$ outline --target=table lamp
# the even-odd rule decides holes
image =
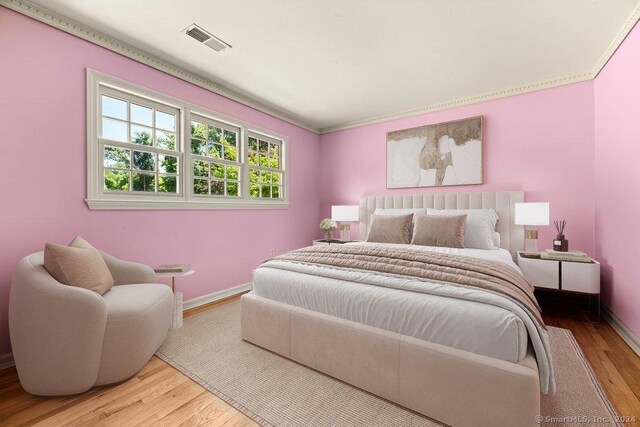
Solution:
[[[351,241],[350,230],[350,226],[349,222],[355,222],[359,221],[359,205],[333,205],[332,208],[332,213],[331,218],[335,221],[340,222],[340,241]]]
[[[538,252],[537,244],[538,236],[537,226],[544,225],[549,225],[549,202],[536,202],[534,203],[515,203],[515,225],[525,225],[525,252],[530,253]]]

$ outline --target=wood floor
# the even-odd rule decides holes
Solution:
[[[640,358],[611,327],[603,318],[598,324],[588,321],[583,311],[589,308],[584,296],[551,292],[547,293],[537,291],[536,295],[543,309],[543,316],[546,324],[571,330],[606,393],[619,415],[626,416],[635,416],[637,420],[637,425],[640,425]]]
[[[21,388],[14,367],[0,372],[0,425],[118,425],[207,425],[244,426],[256,424],[248,418],[158,358],[154,357],[141,372],[131,379],[115,385],[95,388],[79,396],[48,398],[31,396]],[[550,325],[570,329],[585,353],[598,378],[619,414],[640,417],[640,359],[606,322],[594,324],[587,321],[580,312],[582,302],[562,295],[543,295],[538,296],[545,311],[545,322]],[[238,298],[237,297],[188,312],[187,317]]]

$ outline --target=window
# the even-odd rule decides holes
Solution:
[[[241,188],[242,166],[239,141],[241,132],[240,128],[234,127],[202,117],[192,114],[191,119],[190,142],[193,172],[193,196],[224,197],[237,198],[242,196]]]
[[[125,192],[179,194],[179,159],[181,155],[177,150],[179,109],[156,103],[106,87],[100,90],[99,110],[100,122],[98,140],[102,163],[103,192],[121,193]]]
[[[88,70],[88,112],[88,188],[87,202],[92,209],[137,209],[212,208],[281,208],[287,206],[286,163],[286,138],[174,98],[155,92]]]
[[[254,133],[250,133],[248,139],[248,158],[249,172],[250,196],[254,198],[279,199],[283,196],[283,175],[284,171],[282,168],[282,141],[278,140]]]

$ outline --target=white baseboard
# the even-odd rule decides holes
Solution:
[[[10,368],[14,366],[15,366],[14,360],[12,354],[13,353],[8,353],[0,355],[0,370],[2,370]]]
[[[640,357],[640,338],[631,331],[616,315],[603,305],[602,308],[605,319],[618,334],[632,349]]]
[[[246,292],[251,290],[251,283],[247,283],[230,288],[220,291],[215,292],[192,299],[188,300],[183,303],[183,310],[185,311],[191,309],[214,302],[227,298],[231,297],[238,294]]]

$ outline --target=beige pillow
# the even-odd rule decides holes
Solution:
[[[462,215],[450,216],[428,215],[416,215],[413,236],[411,244],[427,246],[457,248],[464,248],[464,239],[466,220],[467,214]]]
[[[65,246],[52,243],[46,243],[44,253],[44,267],[54,279],[66,285],[79,287],[94,291],[101,295],[108,291],[114,284],[113,278],[104,260],[98,251],[80,237],[76,237],[69,246]]]
[[[80,236],[76,236],[71,242],[68,247],[82,248],[89,249],[95,249],[95,247],[94,247],[81,237]]]
[[[410,230],[412,224],[413,214],[397,215],[392,216],[378,215],[372,215],[369,233],[367,238],[367,242],[387,243],[405,244],[409,244],[411,239]]]

